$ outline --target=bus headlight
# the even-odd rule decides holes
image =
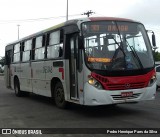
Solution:
[[[101,82],[99,82],[95,79],[91,77],[91,78],[88,79],[88,83],[93,86],[99,89],[103,89],[101,84],[99,83]]]
[[[148,86],[152,86],[156,81],[156,77],[157,76],[153,75],[149,82]]]

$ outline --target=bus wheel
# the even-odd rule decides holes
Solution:
[[[15,96],[16,95],[18,97],[22,96],[22,94],[20,90],[20,87],[19,80],[16,79],[14,83]]]
[[[64,91],[63,86],[61,82],[58,82],[55,87],[54,92],[54,97],[55,105],[56,103],[57,107],[62,108],[66,108],[67,104],[66,100],[65,102]]]

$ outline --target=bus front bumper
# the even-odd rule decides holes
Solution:
[[[83,104],[86,105],[91,106],[102,105],[117,104],[122,103],[126,103],[137,102],[147,100],[153,100],[155,99],[156,89],[156,83],[154,83],[151,87],[147,87],[139,89],[120,90],[113,90],[115,91],[107,90],[100,90],[96,88],[88,83],[85,83],[84,90],[84,100]],[[126,94],[124,93],[128,94],[132,93],[134,95],[130,96],[122,96]]]

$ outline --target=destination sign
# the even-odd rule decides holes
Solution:
[[[88,60],[88,62],[97,62],[106,63],[111,62],[111,59],[109,58],[99,58],[89,57]]]
[[[101,32],[105,33],[103,32],[108,33],[106,32],[117,33],[119,32],[124,33],[138,33],[138,27],[136,26],[139,26],[135,23],[121,22],[114,23],[110,22],[90,22],[92,23],[87,23],[83,25],[83,32],[86,33],[101,33]]]
[[[119,31],[126,32],[129,30],[129,26],[127,25],[116,25],[118,26],[114,25],[105,25],[107,26],[101,25],[91,25],[90,27],[90,31],[94,32],[98,31],[96,32],[104,30],[111,32]]]

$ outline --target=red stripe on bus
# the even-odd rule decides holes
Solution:
[[[156,73],[154,69],[152,71],[148,72],[149,73],[143,75],[129,76],[111,77],[103,76],[95,73],[93,72],[92,71],[91,76],[101,83],[103,85],[104,89],[109,90],[121,90],[134,89],[143,88],[147,87],[150,80],[151,80],[152,76],[156,75]]]
[[[62,74],[62,78],[64,81],[64,69],[63,68],[59,68],[59,72],[63,73]]]
[[[92,21],[131,21],[136,22],[136,21],[129,19],[124,18],[112,17],[90,17],[89,19]]]

